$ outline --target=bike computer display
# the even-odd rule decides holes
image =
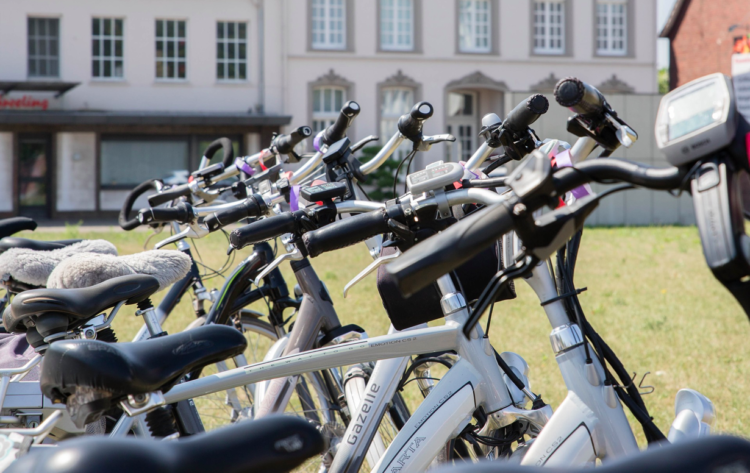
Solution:
[[[735,135],[737,123],[733,89],[731,79],[720,72],[697,79],[674,90],[662,98],[657,115],[655,130],[657,144],[672,165],[678,166],[689,163],[730,144]]]
[[[415,195],[432,190],[441,189],[459,180],[463,177],[464,171],[463,167],[457,163],[445,163],[439,161],[426,167],[424,170],[413,173],[407,176],[407,186],[410,192]]]

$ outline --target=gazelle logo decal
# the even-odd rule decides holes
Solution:
[[[371,411],[373,403],[376,398],[376,394],[381,387],[373,383],[368,383],[369,391],[365,394],[361,408],[361,412],[357,416],[353,429],[353,433],[347,439],[347,443],[354,446],[359,438],[358,434],[362,431]]]

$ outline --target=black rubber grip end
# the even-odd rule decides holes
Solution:
[[[533,113],[540,115],[546,113],[549,108],[549,101],[544,95],[540,94],[535,94],[528,98],[526,103],[526,107]]]
[[[568,77],[560,80],[556,85],[554,91],[554,95],[557,103],[564,107],[572,107],[580,103],[583,99],[585,91],[583,82],[576,78],[572,77]]]

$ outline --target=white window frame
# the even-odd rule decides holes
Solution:
[[[595,21],[596,33],[595,38],[596,54],[599,56],[626,56],[628,53],[628,4],[627,0],[596,0],[596,16]],[[615,32],[621,32],[621,48],[614,48]],[[622,24],[615,26],[614,21],[619,16]],[[617,7],[621,8],[621,16],[615,13]]]
[[[315,135],[316,134],[334,123],[338,116],[343,105],[347,100],[347,90],[345,86],[321,85],[313,87],[312,92],[312,120],[311,127]],[[323,108],[316,110],[315,106],[315,95],[317,91],[321,94],[320,103]],[[340,106],[337,107],[336,93],[341,91],[341,97]],[[325,92],[330,90],[330,102],[327,104]]]
[[[414,17],[414,0],[380,0],[380,45],[382,50],[387,51],[409,51],[414,50],[414,32],[415,28]]]
[[[446,121],[449,133],[456,137],[456,141],[452,143],[447,147],[448,161],[468,161],[468,158],[476,151],[477,143],[478,103],[478,93],[474,91],[462,90],[453,90],[448,93],[448,100],[450,104],[450,94],[456,94],[470,96],[472,101],[471,114],[466,114],[448,115]],[[463,140],[460,131],[460,127],[469,128],[468,133],[464,135]],[[448,105],[449,111],[450,114],[450,105]]]
[[[384,144],[398,131],[397,124],[400,117],[406,113],[408,113],[416,102],[415,97],[416,92],[413,87],[385,86],[380,89],[381,100],[380,107],[380,121],[379,125],[380,133],[380,142]],[[409,140],[405,140],[394,153],[393,157],[402,160],[412,149],[412,144]],[[401,109],[385,109],[389,98],[394,96],[394,94],[402,94],[401,101]],[[390,104],[393,105],[392,99]]]
[[[216,39],[217,49],[217,54],[216,58],[217,64],[216,77],[218,82],[247,82],[249,74],[247,57],[248,53],[248,45],[247,38],[249,34],[249,26],[248,22],[240,21],[219,21],[217,23]],[[233,24],[235,29],[234,38],[228,38],[228,28],[229,24]],[[245,25],[245,38],[239,38],[239,31],[240,25]],[[229,77],[229,64],[233,64],[235,68],[235,77]],[[220,64],[224,66],[224,78],[219,78],[218,67]],[[229,48],[230,44],[234,46],[234,58],[228,58]],[[245,66],[245,78],[239,77],[241,64]],[[240,57],[240,46],[244,44],[245,50],[244,57]],[[219,24],[223,25],[223,37],[219,38]],[[221,49],[223,53],[223,58],[219,58],[219,52]]]
[[[187,20],[181,19],[157,18],[154,22],[162,22],[162,36],[155,36],[155,54],[157,50],[156,45],[159,41],[164,41],[163,57],[155,57],[155,80],[161,82],[185,82],[188,80],[187,63],[188,52],[187,39]],[[179,58],[179,41],[185,41],[185,58]],[[175,77],[168,77],[168,65],[171,61],[174,65]],[[170,42],[174,43],[174,57],[167,56],[168,46]],[[174,22],[174,36],[168,36],[168,22]],[[185,77],[179,77],[179,66],[182,62],[185,66]],[[162,64],[163,76],[159,77],[156,67],[160,61]],[[179,24],[184,22],[184,36],[180,36],[179,31]],[[156,23],[154,23],[155,28],[156,33]]]
[[[311,25],[312,35],[311,48],[321,50],[345,50],[347,46],[347,16],[346,7],[347,0],[311,0]],[[340,41],[336,41],[332,39],[334,35],[340,35]]]
[[[488,53],[492,51],[492,16],[493,14],[491,0],[459,0],[459,51],[471,53]],[[486,20],[481,22],[479,16],[484,14],[482,10],[486,7]],[[486,33],[480,34],[477,30],[486,26]],[[478,43],[481,39],[485,40],[487,44],[479,45]]]
[[[534,46],[533,50],[535,54],[555,55],[561,55],[565,53],[565,0],[545,0],[541,1],[534,1],[533,8],[534,21],[533,30],[534,34],[533,38]],[[554,29],[560,30],[555,33]],[[559,41],[559,44],[552,44]]]
[[[59,78],[61,74],[60,31],[62,23],[59,18],[31,16],[27,18],[27,28],[32,20],[35,24],[35,30],[33,34],[27,30],[27,48],[29,48],[31,42],[34,42],[35,51],[33,54],[27,49],[27,76],[31,78]],[[48,72],[54,63],[57,69],[55,74],[49,73],[41,74],[38,69],[43,61]],[[57,30],[56,35],[49,34],[49,27],[54,21],[57,25]],[[40,22],[45,22],[45,31],[44,35],[39,33]],[[56,52],[54,55],[49,52],[54,41],[56,45]],[[32,74],[30,64],[35,60],[36,72]],[[45,48],[45,53],[40,53],[40,47],[43,43]]]
[[[124,81],[125,71],[124,51],[125,47],[124,36],[124,19],[115,17],[92,17],[92,79],[99,81]],[[111,41],[111,55],[104,55],[104,41]],[[111,21],[111,34],[107,35],[104,32],[104,23],[105,19]],[[108,76],[104,76],[104,66],[105,62],[110,62],[112,75]],[[116,41],[120,41],[122,45],[122,54],[118,56],[116,53]],[[122,30],[120,35],[116,35],[116,21],[122,22]],[[94,34],[93,21],[99,21],[99,34]],[[99,55],[94,55],[94,41],[99,41]],[[94,63],[99,61],[99,75],[94,75]],[[116,64],[119,60],[122,69],[120,75],[116,75]]]

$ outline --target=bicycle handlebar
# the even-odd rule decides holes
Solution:
[[[385,268],[394,277],[402,292],[408,296],[427,286],[438,277],[451,271],[475,256],[507,232],[514,230],[514,220],[511,206],[506,202],[491,205],[460,221],[439,234],[417,244]],[[551,177],[555,195],[561,195],[579,186],[593,181],[616,180],[652,189],[663,190],[678,188],[682,183],[688,170],[681,168],[653,168],[636,163],[613,159],[605,159],[580,163],[577,167],[567,167],[559,170]],[[548,199],[539,198],[524,201],[525,211],[530,213],[542,207]]]
[[[160,193],[148,197],[149,206],[153,207],[172,201],[183,196],[188,196],[193,192],[189,184],[181,184],[183,185],[174,186]]]
[[[256,218],[265,214],[269,210],[262,196],[255,194],[246,199],[240,204],[226,210],[214,212],[204,218],[204,222],[211,233],[230,224],[235,223],[245,218]]]
[[[600,114],[604,109],[606,105],[606,100],[599,90],[587,83],[573,77],[569,77],[561,80],[556,84],[554,91],[555,99],[560,105],[569,109],[576,114],[587,115]]]
[[[372,237],[389,231],[388,220],[393,217],[385,208],[358,215],[329,224],[319,229],[308,232],[302,235],[302,240],[310,256],[315,257],[323,253],[347,247],[368,239]],[[398,209],[395,213],[400,212],[400,206],[392,206],[388,209]]]
[[[227,138],[219,138],[208,145],[208,146],[204,152],[204,156],[210,161],[219,149],[223,149],[223,154],[222,161],[224,168],[228,168],[234,161],[234,152],[231,140]]]
[[[350,126],[353,119],[360,113],[361,109],[357,102],[353,101],[349,101],[344,104],[339,115],[333,124],[326,128],[322,134],[321,140],[321,144],[328,146],[344,138],[348,129]]]
[[[398,121],[398,129],[401,134],[412,141],[417,141],[421,138],[423,125],[424,121],[431,117],[434,113],[434,109],[430,103],[424,101],[415,104],[409,113],[400,117]]]
[[[175,222],[182,223],[191,223],[196,217],[192,206],[183,202],[181,202],[174,207],[160,208],[147,208],[139,210],[138,219],[140,224]]]
[[[549,103],[545,96],[540,94],[531,95],[526,101],[520,103],[508,113],[507,117],[503,122],[502,126],[514,132],[523,132],[543,114],[547,112],[549,108]]]
[[[134,229],[141,225],[137,217],[130,219],[128,217],[132,210],[133,205],[138,198],[149,190],[157,191],[161,181],[153,179],[144,182],[139,185],[129,193],[124,202],[118,217],[118,223],[124,230],[129,231]],[[150,204],[151,205],[159,205],[157,204]]]
[[[303,210],[299,210],[294,212],[286,212],[279,215],[263,219],[241,227],[231,232],[230,237],[230,245],[236,249],[241,249],[247,246],[256,244],[273,239],[283,234],[295,231],[296,227],[297,218]]]
[[[277,152],[281,154],[288,154],[301,142],[312,135],[312,129],[308,126],[301,126],[287,135],[279,135],[274,141],[273,146],[275,146]]]

